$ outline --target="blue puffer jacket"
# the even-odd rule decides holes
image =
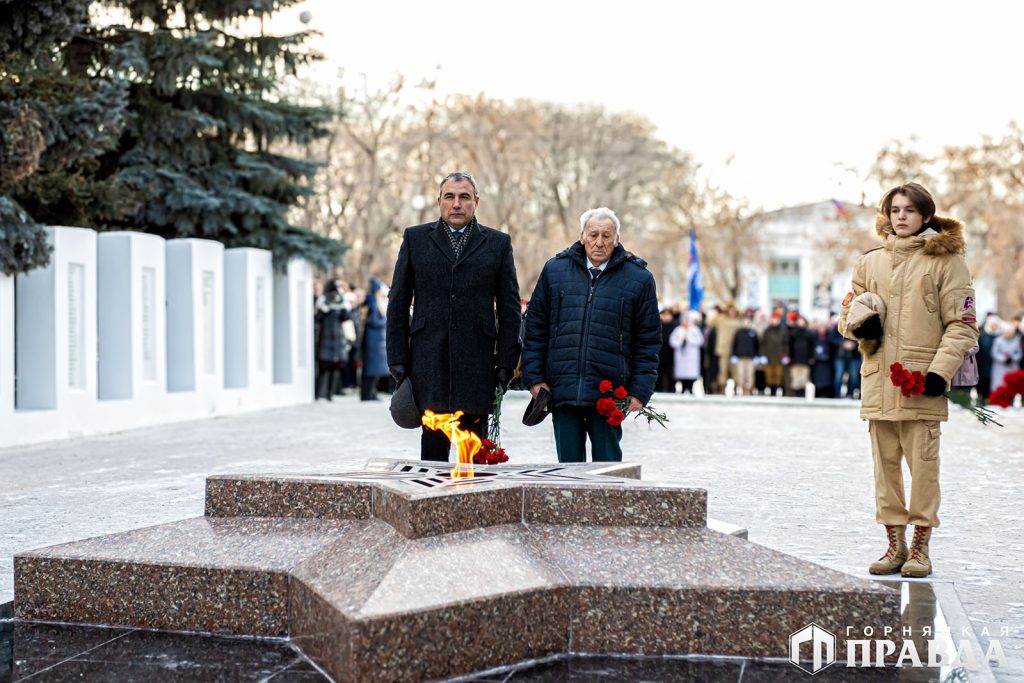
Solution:
[[[547,262],[533,291],[526,319],[522,361],[523,384],[528,387],[545,381],[551,388],[555,406],[593,406],[599,397],[598,385],[604,378],[624,387],[645,405],[652,395],[657,374],[658,356],[662,341],[655,282],[644,261],[626,252],[621,245],[616,246],[606,268],[592,288],[586,264],[586,254],[581,244],[576,243]]]

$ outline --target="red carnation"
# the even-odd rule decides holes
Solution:
[[[890,371],[894,373],[898,373],[902,371],[904,367],[898,362],[894,362],[890,367]]]
[[[608,423],[612,426],[619,426],[625,418],[625,414],[619,409],[614,409],[608,417],[607,419]]]
[[[602,380],[600,383],[598,388],[600,393],[606,393],[611,390],[612,390],[613,386],[612,382],[609,380]]]
[[[625,399],[628,394],[627,390],[623,386],[619,386],[614,390],[613,394],[614,398],[619,399]]]
[[[596,406],[597,411],[601,416],[608,417],[616,409],[616,405],[614,399],[607,397],[598,400]]]
[[[1024,370],[1020,370],[1008,373],[1004,377],[1003,384],[1009,389],[1012,394],[1024,394]]]
[[[1014,394],[1004,385],[994,390],[987,399],[989,403],[1006,409],[1012,405],[1014,398]]]

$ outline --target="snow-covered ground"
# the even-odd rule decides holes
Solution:
[[[0,449],[0,604],[12,598],[14,552],[203,514],[204,477],[216,473],[275,472],[333,472],[360,468],[369,457],[418,458],[418,432],[399,429],[391,422],[386,402],[365,403],[348,395],[329,402],[18,448]],[[844,401],[716,397],[697,398],[656,395],[654,403],[671,417],[668,430],[627,420],[623,441],[624,459],[643,464],[643,479],[707,488],[711,517],[749,528],[751,541],[863,577],[867,565],[884,550],[884,532],[874,521],[873,480],[866,422],[858,420],[856,403]],[[936,580],[953,582],[984,647],[992,637],[1000,639],[1011,667],[995,672],[1001,681],[1024,681],[1024,532],[1021,497],[1024,486],[1024,415],[1019,411],[1003,415],[1004,428],[982,426],[959,409],[942,428],[942,526],[934,532],[931,547]],[[528,395],[513,391],[506,400],[503,444],[515,462],[555,461],[551,422],[527,429],[519,422]],[[1000,627],[1009,628],[1010,636],[1000,637]]]

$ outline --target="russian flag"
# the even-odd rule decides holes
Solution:
[[[691,227],[690,234],[689,280],[689,308],[694,311],[699,310],[702,300],[704,292],[704,282],[701,271],[700,266],[697,248],[697,237],[695,227]]]
[[[834,198],[831,199],[831,200],[838,214],[843,218],[848,220],[850,217],[848,212],[840,201]]]

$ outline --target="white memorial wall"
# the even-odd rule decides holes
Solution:
[[[166,247],[167,289],[167,410],[173,414],[212,416],[216,414],[223,386],[224,368],[222,355],[224,327],[223,306],[224,280],[224,246],[216,241],[196,239],[168,240]]]
[[[313,272],[309,262],[293,259],[288,264],[286,272],[274,274],[274,369],[273,380],[276,385],[290,385],[298,397],[313,394],[313,347],[314,321],[312,292]]]
[[[127,411],[140,413],[139,419],[163,412],[166,393],[165,316],[165,241],[158,236],[135,232],[110,232],[98,234],[97,242],[97,274],[98,402],[99,419],[114,426],[121,422]]]
[[[47,231],[53,250],[49,266],[15,277],[15,408],[11,426],[0,430],[0,444],[42,441],[87,433],[95,428],[97,386],[96,233],[91,230],[69,227],[50,227]]]
[[[274,405],[276,401],[273,391],[273,273],[271,252],[250,248],[225,249],[224,262],[224,360],[225,364],[224,387],[220,401],[229,410],[247,406]]]
[[[13,278],[0,275],[0,447],[37,442],[312,401],[312,270],[305,261],[291,261],[283,273],[274,273],[270,252],[254,249],[224,249],[221,244],[204,240],[170,240],[140,233],[97,233],[88,229],[55,227],[47,229],[54,249],[50,265]]]

